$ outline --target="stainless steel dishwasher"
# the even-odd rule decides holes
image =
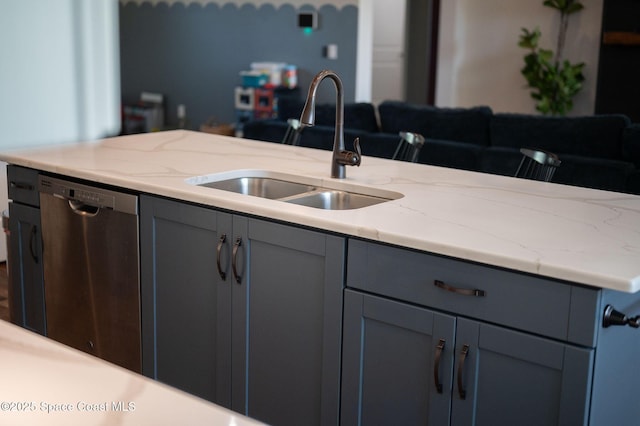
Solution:
[[[141,372],[141,359],[138,218],[138,196],[41,175],[39,181],[43,251],[46,322],[47,336],[58,341],[134,371]]]

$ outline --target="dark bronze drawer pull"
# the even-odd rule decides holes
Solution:
[[[445,346],[445,339],[439,339],[439,343],[436,346],[435,358],[434,365],[434,380],[437,392],[439,393],[443,393],[443,386],[440,379],[439,375],[440,365],[441,356]]]
[[[216,256],[216,262],[219,275],[224,282],[226,279],[226,271],[223,271],[221,265],[221,254],[223,246],[226,241],[226,234],[222,234],[217,245]]]
[[[464,388],[462,375],[465,362],[467,356],[469,351],[469,345],[465,344],[461,350],[460,354],[460,358],[458,362],[457,380],[459,396],[463,401],[466,397],[466,391]]]
[[[468,296],[483,297],[487,294],[484,290],[476,289],[464,289],[455,287],[438,280],[434,280],[434,285],[442,289],[458,294]]]
[[[235,278],[235,281],[239,284],[243,283],[242,282],[242,276],[238,274],[237,265],[237,260],[238,250],[241,246],[242,244],[242,240],[239,236],[235,241],[232,252],[232,271]]]

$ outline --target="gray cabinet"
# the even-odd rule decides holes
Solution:
[[[468,319],[458,318],[456,330],[455,368],[452,401],[452,425],[488,425],[511,424],[538,426],[543,425],[587,425],[594,354],[593,348],[584,348]]]
[[[233,409],[270,424],[279,425],[334,425],[338,422],[340,375],[342,297],[345,250],[344,238],[290,226],[234,215],[233,220],[234,246],[241,245],[231,260],[242,276],[233,275],[232,305],[233,317],[232,347],[233,351]]]
[[[453,353],[455,342],[455,317],[416,306],[346,289],[345,296],[341,425],[416,425],[420,424],[447,425],[450,420]]]
[[[8,194],[11,201],[9,205],[9,223],[10,241],[8,265],[9,275],[9,290],[11,317],[12,322],[46,336],[46,322],[42,255],[42,240],[40,220],[39,197],[37,186],[38,171],[31,169],[10,165],[6,168],[8,172]]]
[[[380,424],[487,425],[508,424],[554,425],[559,424],[588,424],[595,350],[589,343],[594,341],[594,314],[599,300],[597,291],[522,275],[418,252],[353,240],[349,244],[348,278],[345,302],[341,425]]]
[[[231,323],[231,289],[228,281],[222,280],[216,270],[216,248],[221,235],[220,228],[226,228],[225,220],[230,221],[230,215],[199,207],[143,195],[140,199],[141,318],[143,374],[229,408],[231,404]]]
[[[143,330],[143,370],[146,375],[204,397],[239,412],[274,425],[304,424],[337,424],[339,407],[342,299],[345,250],[344,238],[309,230],[154,197],[142,196],[141,201],[142,320]]]

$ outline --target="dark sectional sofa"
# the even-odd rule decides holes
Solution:
[[[495,113],[487,106],[468,108],[443,108],[392,101],[385,101],[378,106],[377,116],[373,105],[365,103],[345,104],[345,140],[348,150],[354,138],[359,137],[364,156],[391,158],[399,141],[399,131],[417,132],[425,136],[426,141],[420,153],[419,163],[512,176],[523,158],[519,150],[524,147],[543,149],[557,154],[562,162],[553,177],[553,182],[613,191],[640,194],[640,124],[630,122],[628,117],[618,114],[571,117],[551,117],[520,114]],[[304,102],[297,100],[286,100],[278,106],[278,119],[252,121],[244,124],[244,138],[281,143],[287,128],[287,118],[299,118]],[[300,146],[332,150],[335,110],[333,105],[317,105],[316,110],[316,126],[303,129],[300,140]]]

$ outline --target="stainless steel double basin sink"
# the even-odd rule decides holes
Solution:
[[[194,177],[187,179],[187,183],[194,185],[280,201],[315,208],[329,210],[346,210],[362,208],[401,198],[403,195],[399,193],[375,188],[355,186],[350,184],[339,183],[329,186],[306,177],[259,170],[250,170],[228,173]]]

